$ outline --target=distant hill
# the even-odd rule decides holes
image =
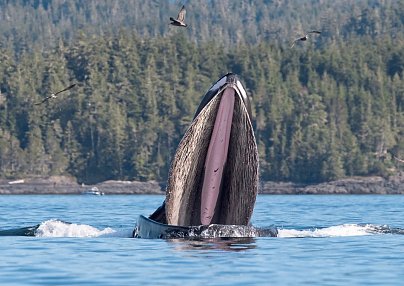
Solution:
[[[168,18],[177,14],[180,6],[178,1],[125,1],[22,0],[0,2],[0,177],[9,179],[36,176],[72,175],[80,182],[93,183],[108,180],[166,181],[171,158],[204,93],[222,75],[230,71],[238,74],[251,96],[255,130],[260,156],[261,180],[286,181],[308,184],[334,180],[351,176],[389,176],[403,169],[404,147],[404,6],[403,1],[322,1],[188,1],[186,19],[189,29],[170,27]],[[322,34],[291,49],[290,44],[298,30],[320,29]],[[73,83],[77,83],[76,87],[54,100],[35,106],[37,101]]]
[[[372,0],[341,0],[337,1],[327,0],[257,0],[253,1],[223,0],[219,1],[205,0],[185,1],[187,10],[186,18],[189,28],[180,30],[192,43],[201,43],[212,41],[222,46],[253,45],[263,42],[280,43],[289,45],[292,40],[300,34],[311,29],[321,30],[324,34],[317,44],[365,36],[376,37],[385,36],[402,40],[404,24],[404,3],[399,0],[384,1]],[[171,36],[179,31],[168,24],[170,16],[176,16],[183,1],[154,0],[152,1],[128,0],[113,1],[103,0],[23,0],[8,1],[2,0],[0,4],[0,37],[2,45],[13,45],[16,50],[47,47],[58,45],[59,41],[71,42],[81,33],[94,36],[117,34],[121,29],[133,32],[136,36],[150,38]]]

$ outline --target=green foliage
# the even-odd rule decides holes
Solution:
[[[314,9],[317,0],[312,0],[312,5],[304,5],[304,1],[255,1],[238,5],[233,1],[193,1],[188,5],[190,29],[173,29],[166,24],[167,13],[175,15],[178,9],[169,1],[118,1],[68,1],[60,0],[38,1],[0,2],[0,17],[7,20],[0,23],[0,121],[0,177],[70,174],[87,184],[109,179],[132,180],[166,180],[172,156],[182,136],[192,120],[196,108],[205,92],[221,76],[230,71],[238,73],[252,98],[254,123],[260,158],[261,180],[287,180],[310,183],[331,180],[354,175],[388,175],[402,167],[404,126],[403,36],[394,29],[403,26],[404,7],[399,0],[373,6],[364,1],[333,1]],[[324,35],[290,50],[287,38],[293,37],[290,27],[301,27],[324,25]],[[34,104],[53,92],[75,82],[79,84],[59,98],[38,106]],[[235,13],[231,18],[217,13],[230,8]],[[327,15],[319,24],[313,15]],[[351,9],[355,13],[363,12],[359,18],[346,13]],[[124,29],[133,25],[137,26],[136,32]],[[150,15],[155,10],[161,19]],[[43,27],[51,27],[51,34]],[[246,18],[245,9],[252,18]],[[214,18],[214,24],[205,18]],[[76,27],[87,27],[80,31]]]

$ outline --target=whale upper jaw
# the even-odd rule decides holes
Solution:
[[[234,74],[227,74],[214,84],[205,95],[195,114],[194,120],[182,139],[174,156],[171,167],[167,184],[165,207],[155,212],[150,218],[165,223],[184,226],[207,224],[247,225],[249,223],[253,210],[258,189],[258,153],[251,120],[251,109],[249,100],[242,84]]]
[[[206,93],[197,109],[195,114],[194,119],[198,116],[201,111],[212,99],[214,97],[221,93],[226,87],[231,87],[236,90],[238,94],[243,101],[244,105],[251,120],[252,120],[252,114],[250,101],[245,89],[237,75],[232,73],[228,73],[217,81]]]

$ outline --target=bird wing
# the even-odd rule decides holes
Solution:
[[[308,33],[312,33],[321,34],[321,32],[317,30],[311,30],[313,31],[309,31]]]
[[[184,22],[185,18],[186,10],[185,11],[185,7],[184,4],[179,12],[178,17],[177,15],[177,20],[181,22]]]
[[[404,160],[400,159],[395,156],[393,156],[395,160],[397,160],[399,162],[404,163]]]
[[[35,103],[35,105],[39,105],[45,102],[51,98],[53,96],[47,96],[47,97],[42,100],[42,101]]]
[[[60,93],[68,90],[74,87],[76,84],[73,84],[69,86],[64,89],[59,91],[54,94],[55,96]]]
[[[295,39],[292,43],[291,48],[293,48],[296,42],[300,40],[302,38],[299,38]]]

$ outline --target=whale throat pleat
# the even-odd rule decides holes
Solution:
[[[211,223],[213,217],[219,194],[224,170],[227,159],[231,128],[234,108],[235,94],[235,90],[229,87],[224,90],[217,114],[205,162],[205,170],[201,196],[201,224],[208,225]]]
[[[258,189],[258,151],[252,125],[246,108],[240,96],[233,91],[233,109],[230,135],[226,134],[224,138],[229,141],[227,151],[223,149],[222,155],[227,153],[226,159],[218,160],[223,163],[222,175],[217,177],[220,181],[220,192],[216,194],[209,194],[208,197],[213,195],[213,199],[206,199],[203,192],[204,181],[209,180],[209,174],[214,174],[217,167],[209,170],[208,150],[214,135],[216,116],[219,112],[221,100],[225,98],[225,91],[233,87],[227,87],[211,100],[201,111],[191,124],[178,146],[172,162],[167,183],[166,196],[166,215],[168,224],[186,226],[204,224],[228,224],[247,225],[251,218]],[[203,209],[208,208],[205,219]],[[225,130],[230,130],[226,124]],[[224,145],[219,144],[221,149]]]

